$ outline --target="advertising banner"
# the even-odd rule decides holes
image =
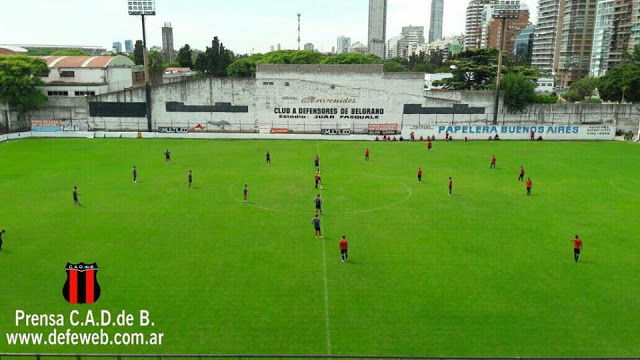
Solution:
[[[34,132],[55,132],[63,130],[63,125],[61,120],[56,120],[52,119],[50,120],[31,120],[31,130]]]
[[[190,128],[186,127],[158,127],[158,132],[163,133],[185,133],[189,132]]]
[[[270,131],[271,134],[287,134],[289,133],[289,129],[287,128],[271,128]]]
[[[368,124],[368,131],[369,135],[396,135],[400,133],[399,128],[397,123],[378,123],[374,124]]]
[[[348,128],[342,129],[337,129],[333,128],[335,129],[321,129],[321,134],[324,135],[351,135],[352,131],[352,130]]]
[[[501,140],[529,140],[533,134],[536,139],[540,137],[544,140],[614,140],[616,129],[614,125],[599,125],[495,125],[425,125],[409,126],[402,129],[402,136],[408,138],[413,131],[416,138],[434,136],[438,139],[444,139],[447,133],[455,140],[462,140],[466,137],[471,140],[486,140],[490,137],[494,138],[497,134]]]

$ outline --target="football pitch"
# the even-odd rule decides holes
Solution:
[[[0,339],[0,352],[97,353],[346,354],[464,356],[636,356],[640,355],[640,149],[636,144],[605,142],[436,142],[430,152],[423,143],[330,142],[326,141],[222,141],[123,139],[36,139],[0,143],[0,229],[6,229],[0,260],[0,333],[49,331],[54,328],[15,326],[15,310],[35,314],[68,314],[72,310],[149,311],[155,327],[110,328],[106,331],[164,332],[163,345],[98,346],[7,345],[7,338]],[[94,305],[69,305],[62,296],[66,263],[97,263],[101,296]],[[324,214],[321,218],[325,239],[315,239],[312,223],[315,195],[322,194]],[[521,164],[533,182],[533,196],[526,196],[524,183],[516,181]],[[320,154],[323,190],[315,190],[313,155]],[[585,243],[579,263],[574,263],[572,237],[578,233]],[[338,242],[342,234],[348,237],[350,262],[341,263]],[[78,185],[82,207],[73,206],[72,186]],[[249,184],[249,204],[242,203],[243,184]],[[131,167],[138,166],[138,184],[131,182]],[[422,185],[415,179],[418,166],[425,171]],[[187,189],[187,171],[193,170],[193,189]],[[453,197],[447,194],[448,176],[454,179]],[[173,161],[165,165],[163,152],[169,148]],[[497,169],[489,170],[491,154],[497,156]],[[371,161],[363,160],[366,147],[371,150]],[[272,164],[265,165],[266,151],[272,154]]]

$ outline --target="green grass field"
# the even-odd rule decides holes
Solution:
[[[0,269],[0,352],[377,354],[459,356],[631,356],[640,355],[640,147],[634,144],[594,142],[511,142],[437,143],[430,153],[424,143],[395,143],[268,141],[110,140],[40,140],[14,141],[0,144],[0,228],[6,228]],[[156,327],[119,330],[165,333],[163,346],[8,346],[4,333],[46,331],[50,328],[15,327],[15,309],[36,313],[69,313],[72,309],[149,310]],[[67,262],[98,262],[102,296],[95,305],[68,305],[61,294]],[[313,154],[321,154],[325,214],[322,218],[325,240],[316,239],[310,222],[314,213]],[[341,263],[337,240],[345,233],[349,237],[351,263]],[[526,197],[524,185],[516,181],[521,164],[534,182],[533,197]],[[578,233],[585,242],[580,263],[574,264],[570,239]],[[72,185],[78,185],[84,207],[75,208],[71,198]],[[249,183],[250,204],[242,204],[242,186]],[[454,196],[447,196],[447,177],[455,178]],[[425,171],[425,182],[418,185],[415,172],[420,165]],[[187,189],[187,170],[194,170],[194,190]],[[139,184],[131,183],[131,166],[139,168]],[[170,148],[174,162],[166,166],[162,152]],[[498,159],[497,170],[489,170],[489,159],[494,152]],[[263,153],[271,151],[274,163],[266,167]],[[370,163],[363,160],[365,146],[373,151]]]

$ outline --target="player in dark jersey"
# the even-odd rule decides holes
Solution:
[[[192,189],[192,185],[193,179],[192,170],[189,170],[188,175],[188,185],[189,189]]]
[[[518,181],[524,181],[525,171],[524,167],[522,166],[521,165],[520,169]]]
[[[135,165],[134,165],[132,169],[133,182],[136,183],[137,183],[137,169]]]
[[[315,205],[316,214],[322,214],[322,200],[320,195],[318,194],[314,201]]]
[[[367,148],[366,147],[365,154],[365,159],[367,162],[370,158],[370,150]]]
[[[421,168],[419,168],[417,174],[418,179],[419,183],[422,183],[422,178],[423,172]]]
[[[343,235],[340,241],[340,250],[341,254],[342,262],[348,261],[348,245],[347,240],[345,235]]]
[[[315,233],[315,237],[318,238],[322,238],[321,229],[321,222],[319,218],[319,215],[314,215],[316,216],[312,219],[312,223],[314,227]]]
[[[526,186],[527,196],[531,196],[531,192],[533,184],[531,179],[529,177],[526,182]]]
[[[582,245],[582,241],[577,234],[575,237],[572,241],[574,242],[574,261],[577,263],[579,261],[579,257],[581,253]]]
[[[490,169],[495,169],[496,167],[496,156],[494,155],[492,155],[490,167]]]
[[[432,139],[429,139],[427,145],[427,149],[430,150],[432,149],[433,145],[432,141],[430,140]]]
[[[451,196],[452,195],[453,181],[452,177],[449,177],[448,188],[449,192],[449,196]]]
[[[317,171],[319,171],[320,167],[320,158],[318,154],[315,154],[314,161],[314,165]]]
[[[244,203],[248,203],[248,186],[249,185],[245,184],[243,190],[243,199]]]
[[[73,191],[73,198],[75,206],[80,206],[82,205],[79,200],[80,193],[79,195],[77,186],[74,186]]]
[[[317,190],[320,182],[320,177],[319,172],[316,172],[314,175],[315,187]]]
[[[0,230],[0,251],[2,251],[3,241],[3,234],[7,231],[3,229],[4,230]]]
[[[266,153],[266,163],[269,164],[271,163],[271,156],[268,150]]]
[[[169,150],[167,149],[164,154],[165,156],[165,163],[170,163],[171,161],[171,154]]]

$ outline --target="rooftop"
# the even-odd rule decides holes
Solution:
[[[44,56],[43,58],[45,59],[49,68],[97,68],[120,67],[133,67],[135,63],[125,56]]]

